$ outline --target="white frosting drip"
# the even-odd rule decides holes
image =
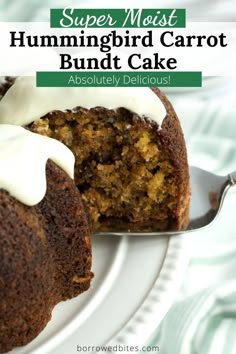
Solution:
[[[157,123],[161,126],[162,122],[166,115],[165,107],[161,101],[151,89],[147,88],[113,88],[101,87],[95,88],[91,87],[87,88],[76,87],[68,88],[36,88],[35,77],[18,77],[16,81],[0,101],[0,123],[9,124],[20,125],[24,126],[38,119],[53,110],[59,110],[72,109],[79,106],[89,109],[97,106],[101,106],[110,109],[115,109],[121,107],[128,109],[136,113],[141,117],[147,117]]]
[[[30,132],[20,126],[2,124],[0,127],[0,188],[6,190],[14,197],[23,203],[30,206],[38,204],[43,198],[46,192],[47,183],[46,180],[46,163],[49,158],[55,162],[59,166],[72,178],[74,177],[74,155],[65,145],[54,139]]]

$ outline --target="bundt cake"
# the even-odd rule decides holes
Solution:
[[[50,318],[53,307],[59,302],[76,296],[89,288],[92,276],[91,269],[90,227],[80,194],[72,179],[73,173],[74,157],[70,150],[58,141],[32,133],[19,126],[0,125],[0,353],[6,352],[17,346],[24,345],[33,339],[46,325]]]
[[[26,126],[34,132],[57,139],[69,147],[75,156],[75,180],[90,214],[93,230],[101,230],[111,223],[128,223],[129,227],[137,225],[145,230],[149,227],[153,230],[182,230],[188,225],[189,194],[190,196],[189,178],[186,149],[183,135],[179,121],[173,108],[167,98],[156,88],[39,88],[35,87],[35,79],[31,77],[20,77],[8,88],[0,102],[0,123],[8,123]]]

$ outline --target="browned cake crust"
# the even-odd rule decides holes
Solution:
[[[58,167],[50,161],[47,164],[47,192],[44,199],[36,207],[28,207],[17,201],[6,192],[0,189],[0,329],[0,353],[6,352],[17,346],[26,344],[34,338],[44,328],[51,317],[51,311],[57,302],[76,296],[89,288],[92,275],[91,270],[91,259],[90,228],[80,195],[72,180]]]
[[[178,221],[178,229],[183,229],[187,227],[189,218],[190,187],[189,172],[187,154],[186,146],[184,137],[180,123],[174,109],[169,101],[165,95],[157,88],[151,88],[157,95],[161,100],[166,108],[167,114],[162,124],[162,129],[158,131],[158,136],[160,139],[164,154],[170,160],[171,164],[174,168],[176,176],[174,182],[178,187],[178,202],[174,212]]]

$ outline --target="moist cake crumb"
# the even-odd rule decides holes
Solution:
[[[175,113],[166,98],[164,98],[169,116],[164,120],[162,129],[155,123],[146,118],[142,118],[124,108],[110,110],[103,107],[96,107],[90,110],[80,107],[63,112],[59,111],[53,111],[33,123],[29,127],[32,131],[58,139],[69,147],[75,155],[75,181],[81,193],[89,212],[94,230],[99,230],[107,219],[120,219],[132,223],[140,223],[155,222],[160,224],[160,229],[180,229],[187,225],[187,207],[189,200],[189,191],[186,150],[181,129]],[[167,146],[167,138],[169,143],[172,138],[171,146]]]

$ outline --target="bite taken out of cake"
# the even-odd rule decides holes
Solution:
[[[91,264],[90,226],[80,194],[73,181],[74,157],[70,150],[58,141],[32,133],[19,126],[5,125],[0,125],[0,353],[6,352],[18,346],[26,344],[38,335],[47,324],[51,317],[51,313],[54,307],[58,302],[77,296],[89,288],[92,275]]]
[[[57,139],[69,147],[75,156],[75,182],[88,209],[92,223],[93,230],[102,230],[109,223],[125,222],[145,228],[152,227],[156,230],[181,230],[187,227],[190,195],[189,175],[185,142],[178,118],[172,106],[164,94],[156,88],[37,88],[33,77],[21,77],[10,83],[5,91],[0,102],[0,123],[7,123],[25,126],[34,132]]]

